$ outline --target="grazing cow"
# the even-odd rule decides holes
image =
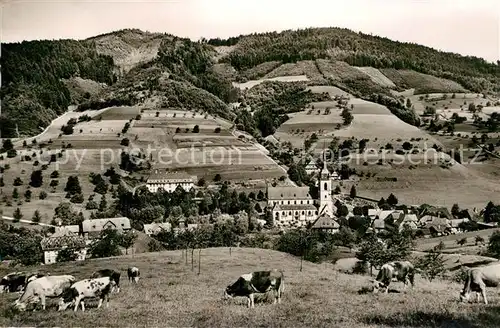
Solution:
[[[74,304],[74,311],[76,312],[79,304],[81,304],[82,312],[85,312],[84,299],[87,298],[99,297],[99,302],[97,308],[101,307],[104,299],[106,302],[106,307],[109,307],[109,296],[114,285],[115,285],[115,281],[110,277],[102,277],[98,278],[81,280],[75,283],[68,289],[63,294],[59,302],[58,311],[66,310],[69,305]]]
[[[117,271],[110,269],[103,269],[97,271],[92,274],[91,278],[110,277],[110,279],[114,281],[115,283],[113,290],[115,290],[117,294],[118,293],[120,292],[120,286],[119,282],[120,282],[121,273]]]
[[[28,283],[24,292],[19,299],[15,301],[14,306],[21,310],[25,310],[29,303],[37,303],[41,300],[43,311],[46,307],[46,297],[52,298],[61,296],[64,290],[71,286],[76,281],[75,277],[68,275],[62,275],[60,276],[45,276],[34,280]]]
[[[281,270],[279,275],[276,270],[273,271],[259,271],[241,275],[236,282],[226,288],[224,292],[224,298],[231,298],[235,296],[243,296],[248,298],[247,306],[253,308],[254,308],[254,293],[266,293],[273,290],[274,296],[274,304],[281,303],[281,295],[284,291],[284,276]]]
[[[137,285],[140,276],[140,272],[138,268],[136,267],[129,267],[127,272],[128,274],[129,283],[130,282],[135,282]]]
[[[35,279],[45,276],[43,274],[35,273],[29,275],[22,272],[14,272],[4,276],[0,282],[0,285],[3,291],[12,292],[23,291],[28,283]]]
[[[0,286],[2,287],[2,291],[7,292],[14,292],[18,291],[19,288],[24,286],[26,282],[26,274],[23,272],[14,272],[9,274],[8,274],[2,278],[0,282]]]
[[[480,299],[480,295],[482,295],[485,304],[489,304],[486,297],[486,287],[497,287],[500,282],[500,265],[497,264],[488,266],[475,268],[468,270],[463,290],[460,294],[460,299],[462,302],[469,301],[470,296],[471,292],[477,292],[477,303]]]
[[[394,261],[385,264],[382,266],[375,280],[372,280],[373,284],[373,292],[377,293],[380,288],[385,288],[385,293],[388,293],[389,286],[392,281],[399,281],[404,282],[404,289],[406,290],[408,284],[411,283],[412,287],[414,287],[414,281],[415,269],[411,262],[407,261]]]

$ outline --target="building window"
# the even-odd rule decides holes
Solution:
[[[292,211],[289,211],[289,215],[292,215]]]
[[[324,190],[328,190],[328,187],[326,181],[324,184]]]
[[[290,201],[288,201],[289,206],[290,205]]]
[[[310,216],[311,215],[311,211],[308,211],[308,215]]]
[[[294,204],[297,204],[297,201],[295,199]]]
[[[301,199],[300,204],[303,204],[303,201]]]
[[[303,216],[305,212],[303,211],[301,213]]]

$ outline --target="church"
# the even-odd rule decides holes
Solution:
[[[326,165],[326,160],[318,176],[319,198],[318,200],[313,199],[309,192],[309,187],[286,186],[286,187],[267,187],[268,207],[272,214],[275,226],[293,228],[303,227],[310,223],[314,223],[318,218],[323,217],[335,218],[336,209],[332,199],[333,183],[338,175],[331,175]]]

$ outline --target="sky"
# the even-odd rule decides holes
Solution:
[[[47,1],[1,0],[1,42],[16,42],[24,40],[71,38],[81,39],[125,28],[136,28],[146,31],[168,33],[197,40],[201,37],[209,38],[218,37],[223,38],[256,32],[277,31],[309,27],[344,27],[356,31],[387,37],[394,40],[418,43],[441,50],[480,57],[492,62],[500,61],[500,0],[288,0],[135,0],[107,1],[95,0],[65,1],[57,0]]]

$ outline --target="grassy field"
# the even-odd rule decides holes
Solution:
[[[5,186],[0,189],[0,198],[6,196],[12,207],[2,203],[5,208],[5,215],[11,216],[19,205],[25,219],[30,219],[36,209],[40,211],[43,223],[50,221],[59,202],[66,201],[64,189],[67,179],[71,175],[78,175],[85,201],[95,188],[89,181],[89,173],[102,173],[112,165],[116,167],[120,164],[120,152],[138,148],[144,154],[148,154],[148,146],[152,159],[152,164],[183,170],[200,178],[204,177],[208,181],[212,181],[216,174],[220,174],[223,180],[242,181],[278,178],[287,174],[257,146],[233,135],[231,131],[232,123],[200,112],[167,109],[157,110],[149,110],[138,107],[115,107],[103,110],[87,112],[95,117],[91,121],[78,123],[74,128],[74,134],[59,136],[61,127],[71,117],[78,117],[87,113],[70,112],[55,121],[38,140],[38,146],[23,149],[21,141],[15,145],[19,153],[16,158],[5,158],[0,161],[1,167],[7,164],[11,167],[3,173]],[[39,188],[30,188],[28,185],[32,171],[42,169],[43,164],[48,165],[43,171],[43,185]],[[24,183],[17,188],[20,195],[19,200],[12,199],[13,183],[18,176]],[[54,188],[48,186],[51,182],[50,174],[57,169],[59,185]],[[85,202],[74,206],[76,211],[82,211],[87,218],[91,213],[84,209]],[[29,189],[32,193],[31,202],[25,202],[23,194]],[[48,193],[48,198],[40,201],[39,194],[42,190]],[[122,135],[122,129],[131,118],[130,127],[126,133]],[[123,138],[128,138],[131,143],[128,147],[120,144]],[[56,155],[58,162],[47,164],[52,154]],[[21,161],[21,155],[30,155],[31,161]],[[193,127],[199,125],[199,133],[193,133]],[[135,120],[137,115],[141,115],[141,120]],[[215,128],[220,128],[220,132],[216,133]],[[180,128],[180,133],[176,133],[176,128]],[[71,145],[67,150],[61,148]],[[57,156],[63,150],[62,157]],[[41,162],[35,166],[35,161]]]
[[[180,252],[151,253],[75,263],[50,265],[35,269],[53,274],[73,274],[79,279],[88,278],[97,268],[114,268],[123,272],[121,293],[112,295],[109,308],[94,309],[96,302],[89,302],[85,313],[68,310],[62,313],[56,312],[50,300],[47,311],[29,312],[18,314],[8,309],[15,296],[7,294],[0,294],[0,326],[73,326],[140,327],[161,326],[178,327],[182,326],[211,327],[367,327],[497,327],[499,318],[498,306],[499,296],[491,290],[487,293],[491,304],[461,304],[457,302],[461,284],[439,280],[429,282],[417,277],[415,289],[402,292],[402,283],[393,283],[390,294],[384,295],[375,295],[363,292],[369,285],[369,276],[348,275],[335,272],[331,265],[304,263],[303,272],[299,271],[300,261],[292,256],[273,251],[254,249],[233,248],[231,256],[227,248],[202,250],[201,255],[201,274],[197,276],[198,260],[198,251],[195,251],[195,271],[191,272],[191,264],[186,264]],[[239,298],[224,302],[221,298],[225,287],[236,280],[240,275],[248,272],[275,268],[283,269],[285,276],[285,290],[281,305],[274,305],[256,301],[256,309],[247,309],[245,299]],[[137,287],[125,281],[125,270],[130,264],[140,268],[142,277]]]
[[[404,89],[408,89],[413,88],[415,94],[421,94],[435,92],[464,92],[465,90],[461,85],[453,81],[409,70],[381,69],[381,72],[397,86]]]
[[[233,82],[233,86],[242,90],[246,89],[250,89],[255,86],[266,81],[288,82],[305,81],[309,81],[309,78],[305,75],[298,75],[296,76],[281,76],[270,78],[264,78],[256,80],[252,80],[242,83]]]
[[[301,61],[294,63],[287,63],[279,66],[264,76],[264,78],[272,78],[290,76],[294,76],[305,75],[309,80],[319,84],[326,84],[326,80],[316,66],[314,61],[309,60],[307,61]]]
[[[377,69],[372,67],[355,67],[355,68],[368,75],[372,81],[382,86],[382,87],[395,88],[396,86],[394,83]]]

